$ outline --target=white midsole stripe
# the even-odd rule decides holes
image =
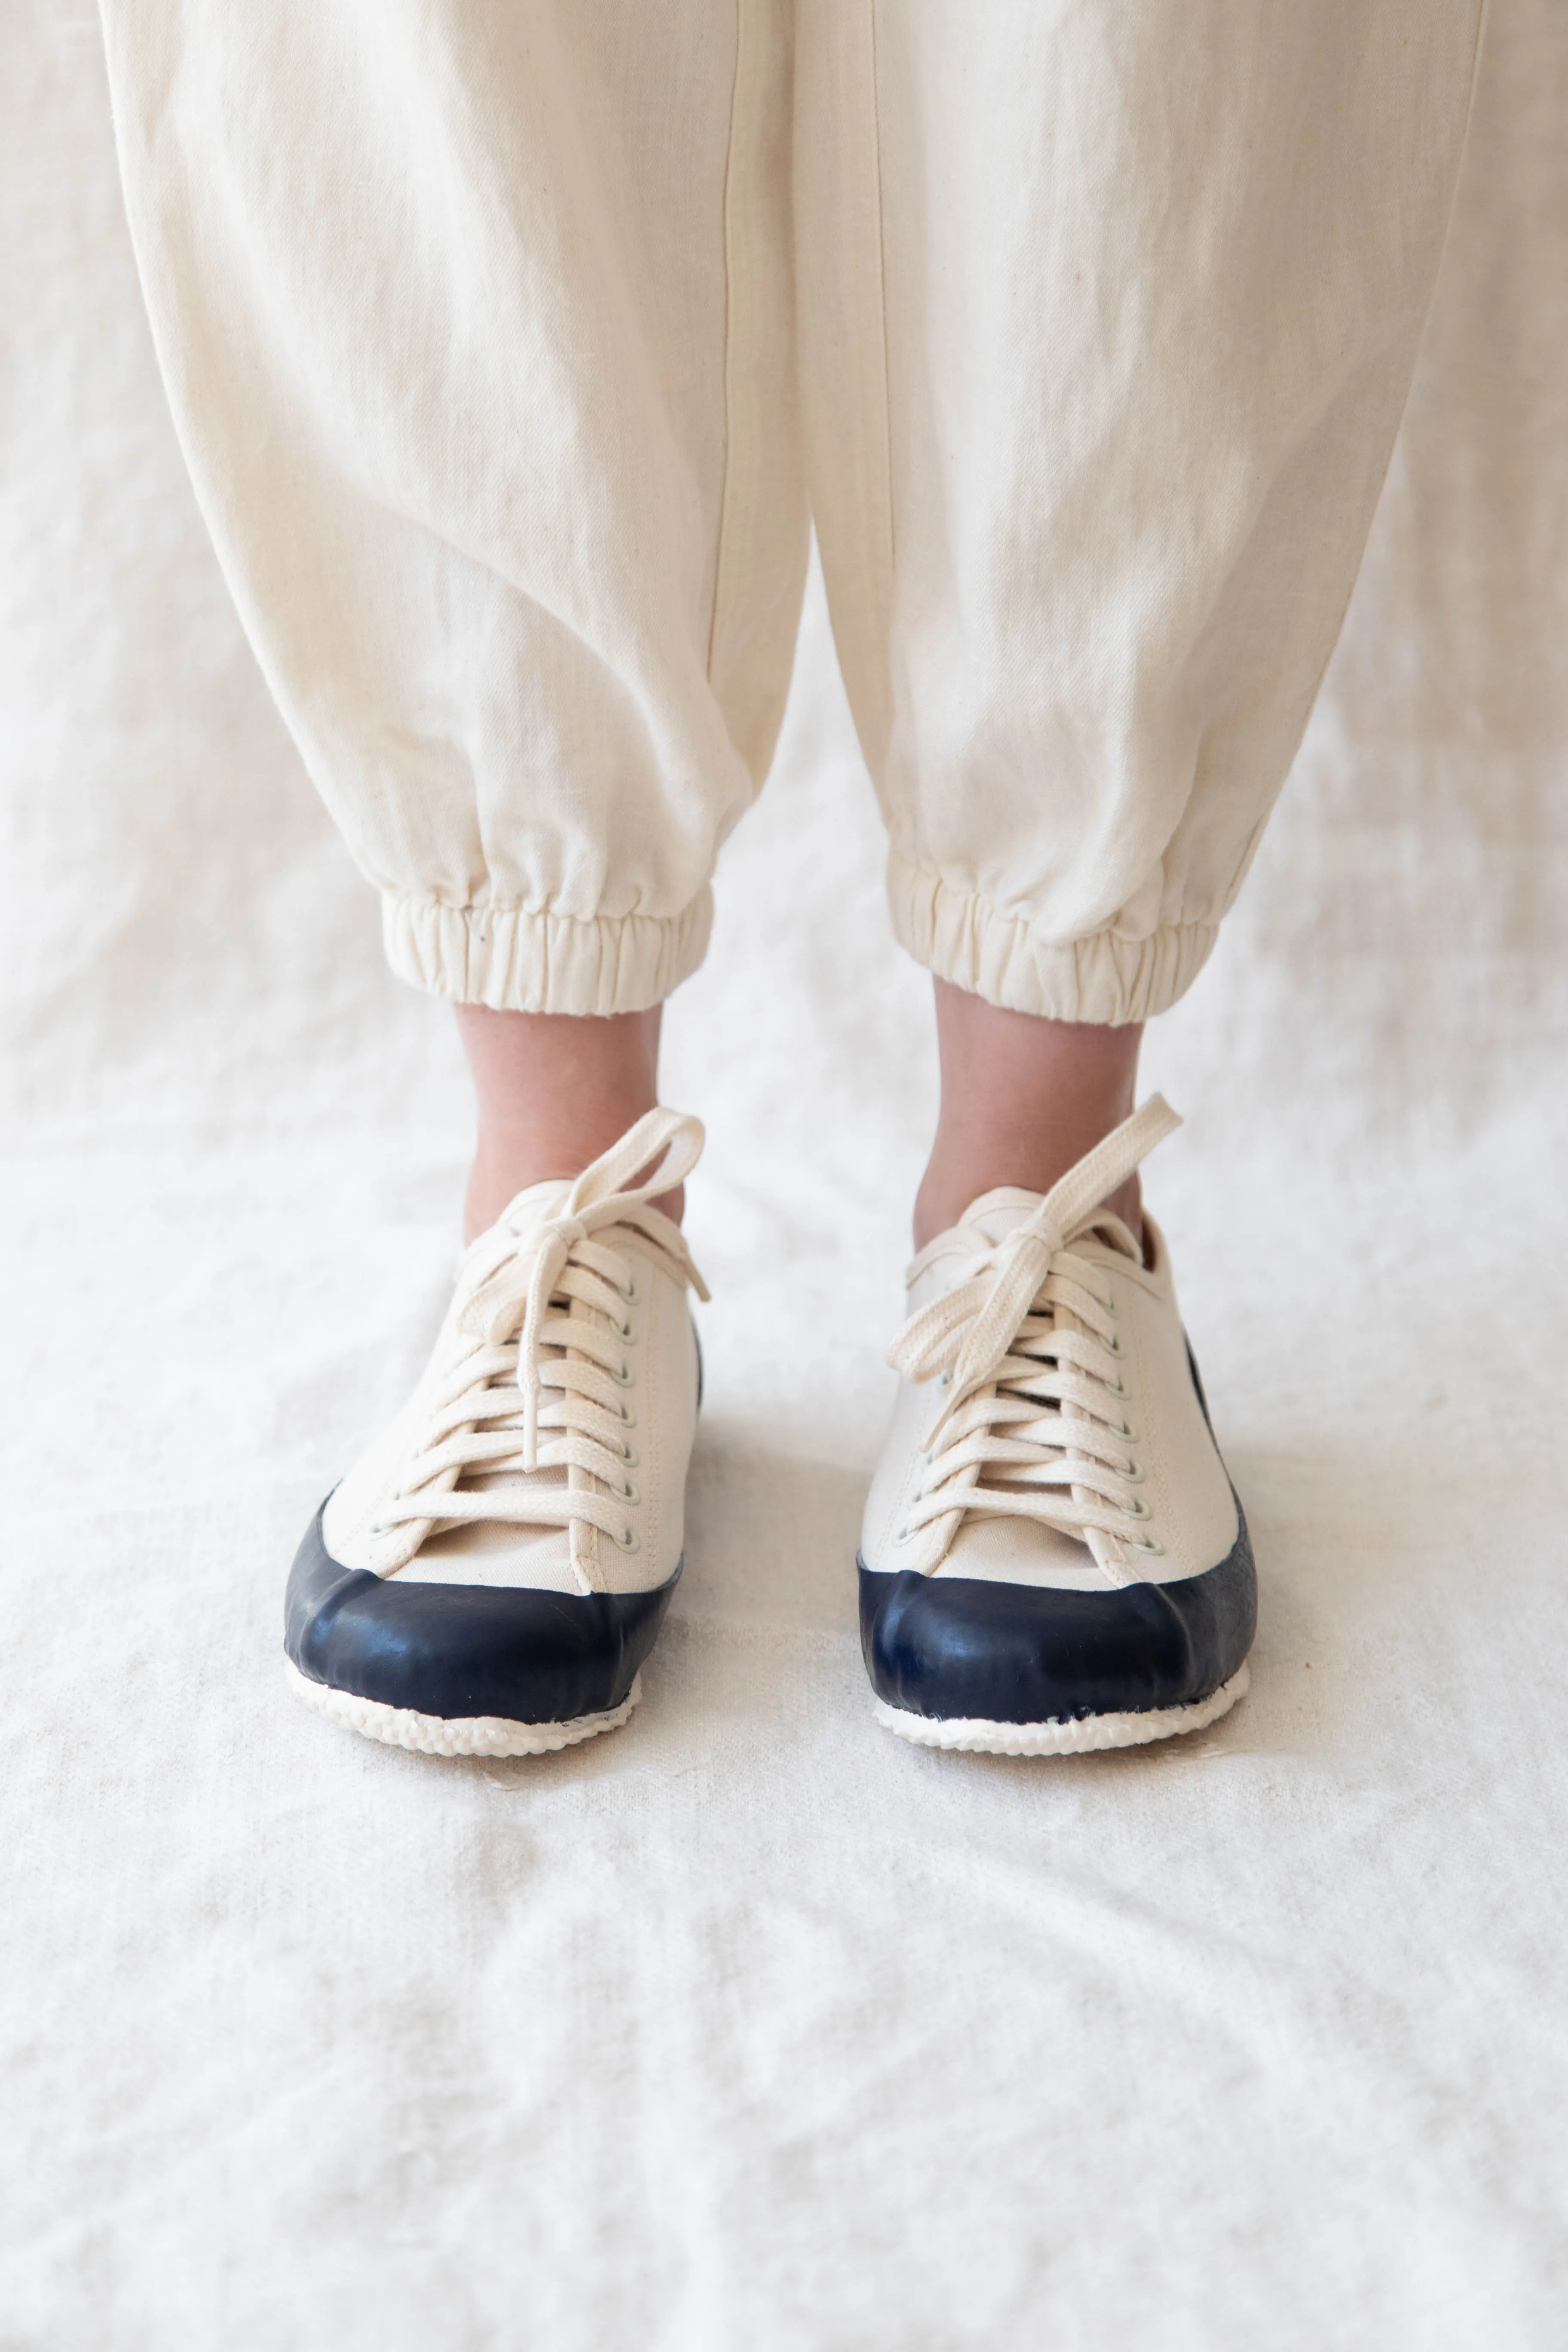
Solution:
[[[874,1699],[877,1719],[887,1728],[913,1744],[951,1750],[1022,1756],[1074,1754],[1135,1746],[1200,1729],[1222,1717],[1247,1693],[1250,1674],[1245,1662],[1235,1675],[1204,1700],[1180,1707],[1104,1714],[1079,1718],[1025,1724],[973,1719],[925,1717]]]
[[[640,1677],[635,1680],[627,1697],[617,1708],[563,1722],[531,1723],[494,1717],[447,1719],[372,1701],[311,1680],[285,1660],[287,1677],[293,1693],[319,1714],[385,1744],[431,1755],[500,1757],[542,1755],[575,1744],[624,1725],[640,1697]]]

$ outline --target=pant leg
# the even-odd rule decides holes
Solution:
[[[783,709],[805,565],[806,521],[795,387],[789,222],[790,36],[783,0],[341,0],[312,6],[280,0],[103,0],[127,205],[162,365],[198,495],[252,642],[308,765],[358,861],[384,894],[388,952],[405,977],[450,997],[518,1008],[607,1014],[658,1000],[701,960],[715,849],[762,781]]]
[[[1441,252],[1469,108],[1484,0],[801,0],[795,165],[805,397],[813,496],[842,663],[890,835],[889,892],[898,935],[935,972],[1000,1004],[1054,1018],[1124,1024],[1169,1006],[1203,965],[1293,755],[1345,609],[1403,407]]]

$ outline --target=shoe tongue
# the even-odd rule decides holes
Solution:
[[[927,1244],[910,1270],[908,1297],[910,1308],[915,1311],[956,1285],[972,1265],[982,1245],[988,1250],[998,1245],[1038,1208],[1042,1196],[1016,1187],[1002,1187],[977,1198],[957,1224]]]
[[[458,1292],[467,1297],[493,1272],[500,1255],[508,1255],[508,1245],[499,1244],[497,1237],[505,1234],[514,1242],[522,1242],[566,1202],[572,1189],[572,1178],[544,1180],[516,1193],[494,1223],[465,1245],[458,1259]]]
[[[564,1204],[571,1192],[574,1180],[570,1178],[544,1180],[516,1193],[496,1222],[520,1236],[535,1227]]]
[[[961,1230],[978,1234],[993,1247],[1005,1239],[1039,1208],[1043,1196],[1016,1187],[1002,1187],[983,1195],[973,1203],[961,1221]]]
[[[978,1198],[962,1220],[962,1231],[980,1234],[989,1244],[995,1247],[1037,1210],[1044,1196],[1014,1187],[1002,1187]],[[1101,1209],[1090,1225],[1080,1228],[1080,1240],[1100,1242],[1115,1255],[1142,1258],[1125,1224],[1111,1211]]]

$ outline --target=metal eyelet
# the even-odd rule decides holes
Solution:
[[[1121,1310],[1113,1294],[1100,1303],[1108,1315],[1114,1319],[1120,1318]]]
[[[1143,1553],[1157,1556],[1163,1556],[1165,1549],[1163,1543],[1158,1538],[1134,1537],[1127,1539],[1131,1547]]]
[[[635,1376],[630,1366],[624,1361],[618,1370],[611,1372],[609,1376],[620,1386],[628,1387],[634,1383]]]
[[[1152,1517],[1152,1507],[1143,1497],[1135,1497],[1131,1503],[1119,1506],[1123,1515],[1140,1521],[1146,1521]]]
[[[901,1548],[910,1540],[910,1529],[905,1526],[896,1530],[891,1538],[891,1542],[893,1546]]]
[[[1139,1432],[1130,1421],[1123,1417],[1114,1433],[1124,1441],[1131,1444],[1138,1441]]]
[[[1139,1465],[1135,1458],[1130,1456],[1125,1465],[1119,1474],[1126,1483],[1136,1486],[1144,1483],[1147,1474]]]
[[[618,1407],[618,1415],[624,1426],[630,1427],[636,1426],[636,1416],[633,1410],[623,1401]]]
[[[1114,1383],[1108,1381],[1104,1383],[1108,1393],[1119,1401],[1124,1401],[1129,1399],[1131,1392],[1119,1374]]]
[[[612,1328],[624,1342],[629,1344],[633,1342],[635,1336],[632,1325],[629,1318],[623,1322],[611,1318]]]
[[[617,1292],[628,1305],[637,1304],[640,1295],[637,1286],[635,1275],[633,1275],[625,1290]]]
[[[944,1370],[939,1374],[936,1383],[939,1392],[943,1391],[952,1384],[952,1371]]]
[[[1101,1341],[1101,1345],[1113,1359],[1121,1359],[1126,1352],[1120,1333],[1115,1333],[1110,1339]]]
[[[614,1539],[619,1548],[628,1553],[635,1553],[640,1547],[640,1538],[636,1528],[628,1526],[624,1532],[616,1536]]]
[[[622,1482],[619,1487],[614,1490],[618,1498],[630,1505],[634,1506],[641,1501],[640,1492],[629,1478]]]
[[[637,1449],[628,1444],[623,1444],[619,1449],[621,1460],[628,1467],[637,1466],[639,1463],[640,1457]]]

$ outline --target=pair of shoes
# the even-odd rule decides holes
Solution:
[[[1256,1580],[1242,1513],[1219,1456],[1177,1310],[1165,1242],[1147,1217],[1142,1244],[1103,1204],[1177,1121],[1156,1097],[1044,1196],[1009,1188],[986,1193],[909,1269],[910,1313],[889,1354],[902,1380],[868,1505],[859,1565],[861,1642],[879,1721],[910,1741],[943,1748],[1034,1756],[1132,1745],[1212,1723],[1245,1692]],[[548,1753],[624,1724],[682,1565],[684,1484],[700,1397],[700,1360],[687,1294],[707,1295],[679,1228],[651,1204],[690,1174],[702,1145],[697,1120],[658,1109],[577,1178],[531,1186],[466,1251],[431,1361],[407,1406],[327,1499],[302,1543],[288,1585],[286,1648],[292,1687],[321,1713],[379,1740],[432,1754],[501,1756]]]

